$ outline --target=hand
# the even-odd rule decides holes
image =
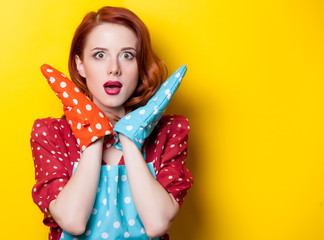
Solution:
[[[53,91],[62,100],[64,113],[73,133],[75,136],[82,152],[91,144],[91,143],[104,136],[112,134],[114,135],[113,128],[106,115],[86,96],[82,93],[78,87],[63,74],[49,65],[45,64],[41,66],[41,70]]]
[[[114,133],[115,131],[118,138],[118,133],[123,134],[134,142],[140,151],[145,139],[149,136],[160,119],[170,101],[178,87],[182,79],[186,72],[187,68],[184,64],[164,82],[154,96],[150,99],[146,105],[137,109],[126,115],[117,122],[114,128]]]

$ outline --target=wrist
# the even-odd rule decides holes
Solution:
[[[133,141],[130,140],[130,139],[121,133],[119,133],[119,139],[121,144],[124,145],[122,144],[126,144]]]
[[[98,139],[92,143],[86,148],[85,148],[84,152],[95,151],[102,150],[104,141],[104,137],[102,137]]]
[[[120,143],[122,146],[123,151],[125,147],[129,149],[130,148],[134,148],[138,150],[138,148],[137,148],[135,143],[132,140],[121,133],[119,133],[119,137]]]

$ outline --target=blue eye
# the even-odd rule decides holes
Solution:
[[[126,52],[122,54],[122,57],[128,60],[133,59],[134,58],[134,54],[130,52]]]
[[[101,51],[94,54],[94,56],[95,58],[100,59],[104,58],[105,57],[105,53]]]

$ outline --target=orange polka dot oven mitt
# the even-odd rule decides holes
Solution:
[[[135,110],[129,113],[119,120],[114,127],[114,131],[118,137],[119,133],[124,135],[133,141],[140,151],[146,138],[150,135],[156,125],[161,118],[168,105],[179,86],[187,70],[187,66],[183,65],[176,71],[163,83],[159,89],[152,98],[148,101],[146,105]]]
[[[82,152],[92,143],[101,137],[112,134],[114,135],[112,126],[107,117],[88,97],[83,94],[77,86],[62,73],[54,68],[47,64],[41,65],[41,70],[51,88],[60,99],[62,101],[64,113],[69,124]]]

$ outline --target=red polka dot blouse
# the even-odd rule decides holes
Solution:
[[[32,194],[33,200],[44,214],[43,223],[50,227],[49,239],[54,240],[59,240],[62,230],[50,215],[48,208],[51,201],[57,198],[57,196],[71,177],[74,162],[79,161],[81,153],[74,136],[67,121],[63,119],[47,118],[35,120],[30,139],[35,169],[35,177],[36,183],[32,190]],[[157,181],[165,188],[167,192],[171,193],[179,204],[181,206],[189,188],[193,183],[193,177],[185,165],[185,161],[187,153],[187,147],[189,127],[188,121],[185,117],[178,115],[167,115],[162,117],[158,124],[150,136],[146,141],[145,149],[146,155],[146,162],[152,162],[154,167]],[[167,234],[160,239],[169,239]],[[119,164],[124,165],[123,157]],[[106,164],[103,160],[102,164]]]

